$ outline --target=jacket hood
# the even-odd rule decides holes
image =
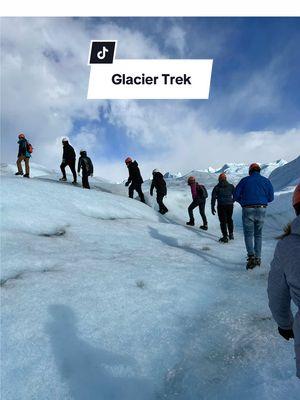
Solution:
[[[300,215],[298,216],[292,221],[291,226],[291,233],[296,235],[300,235]]]

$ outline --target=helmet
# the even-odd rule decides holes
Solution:
[[[255,172],[260,172],[261,168],[260,168],[259,164],[255,163],[252,163],[249,167],[249,173],[251,173],[257,171]]]
[[[152,172],[152,174],[154,174],[160,172],[158,169],[154,169]]]
[[[68,142],[68,138],[64,137],[63,139],[62,137],[62,143],[67,142]]]
[[[196,177],[190,176],[187,181],[187,182],[189,185],[193,183],[195,183],[196,179],[194,178]]]
[[[130,157],[128,157],[125,159],[125,163],[128,164],[132,162],[132,158]]]
[[[22,133],[21,132],[18,136],[19,139],[24,139],[25,137],[26,136]]]
[[[293,206],[297,206],[295,205],[300,204],[300,184],[298,184],[295,189],[293,196]]]
[[[86,150],[82,149],[80,150],[80,154],[86,153]]]
[[[223,181],[227,180],[227,177],[225,173],[221,173],[218,178],[219,181]]]

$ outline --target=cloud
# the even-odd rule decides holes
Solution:
[[[184,56],[186,53],[186,34],[185,30],[181,27],[177,25],[173,25],[167,32],[165,38],[165,43],[166,47],[168,47],[172,49],[174,49],[178,52],[180,56]]]

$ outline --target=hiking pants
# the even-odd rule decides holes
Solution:
[[[202,219],[203,221],[203,225],[207,226],[207,219],[205,213],[205,205],[206,201],[204,200],[200,200],[194,199],[188,208],[188,212],[189,216],[191,222],[194,222],[194,218],[193,211],[195,208],[199,207],[199,211]]]
[[[168,208],[164,205],[163,201],[164,195],[162,194],[157,194],[157,202],[159,206],[159,211],[162,212],[168,212]]]
[[[18,172],[23,174],[22,161],[26,162],[25,163],[25,172],[28,176],[30,172],[29,162],[30,158],[23,155],[22,155],[18,157],[16,164],[17,164]]]
[[[88,179],[89,175],[86,173],[82,172],[82,187],[88,189],[90,189],[90,187]]]
[[[227,237],[229,233],[229,235],[233,234],[233,222],[232,218],[233,212],[233,204],[226,204],[222,205],[218,205],[217,210],[220,223],[220,226],[223,237]]]
[[[145,200],[144,195],[142,191],[141,185],[143,184],[139,183],[133,183],[135,182],[131,183],[128,189],[128,193],[130,198],[133,198],[134,190],[137,191],[138,194],[140,198],[141,202],[145,203]]]
[[[64,162],[65,161],[63,161],[60,166],[63,177],[64,178],[66,178],[66,174],[65,170],[66,166],[69,166],[73,175],[73,179],[75,183],[77,181],[77,177],[75,165],[76,159]]]

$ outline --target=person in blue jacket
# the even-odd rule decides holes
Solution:
[[[261,264],[262,234],[262,230],[265,218],[267,205],[274,200],[274,192],[273,187],[269,179],[260,175],[260,166],[256,163],[252,163],[249,168],[249,175],[241,180],[234,191],[234,201],[238,202],[242,207],[242,218],[245,244],[248,256],[246,269],[252,269]]]
[[[18,136],[18,142],[17,142],[19,146],[17,160],[16,165],[17,163],[18,172],[15,173],[15,175],[20,175],[24,177],[25,178],[29,178],[30,170],[29,162],[31,155],[28,149],[28,143],[26,138],[25,137],[24,133],[20,133]],[[22,162],[23,160],[25,164],[25,174],[23,173]]]

